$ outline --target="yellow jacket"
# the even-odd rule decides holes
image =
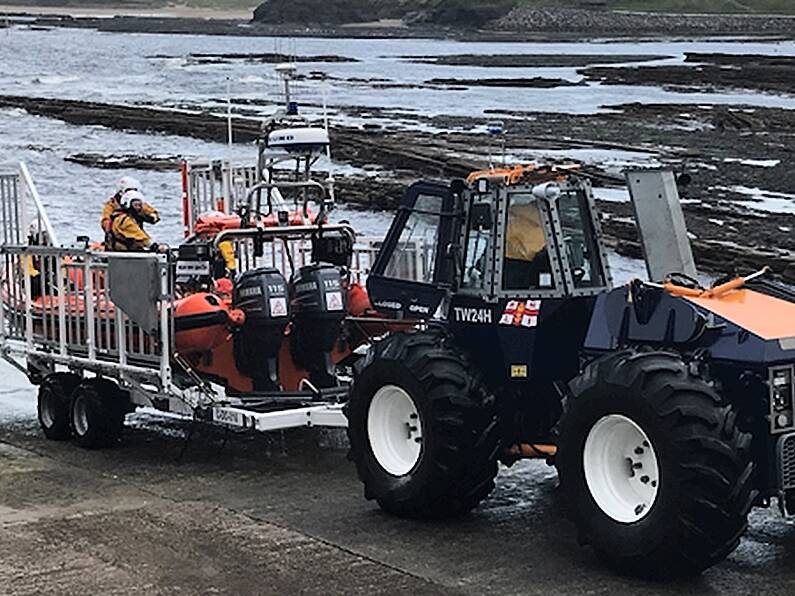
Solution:
[[[114,197],[112,197],[103,205],[100,223],[103,232],[109,232],[111,228],[111,217],[114,211],[119,208],[118,200]]]
[[[125,212],[117,212],[117,214],[111,217],[111,241],[110,250],[121,251],[139,251],[148,249],[151,244],[151,238],[144,230],[134,217]]]
[[[236,260],[233,243],[230,241],[223,241],[218,246],[218,250],[224,261],[226,269],[234,272],[237,268]]]
[[[116,196],[112,197],[103,205],[100,224],[103,232],[110,232],[112,225],[111,221],[113,213],[120,208],[120,204]],[[152,223],[157,223],[160,219],[159,212],[154,207],[147,203],[143,203],[142,215],[147,222]]]

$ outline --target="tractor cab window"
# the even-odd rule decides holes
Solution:
[[[469,223],[465,246],[465,256],[462,287],[481,290],[486,288],[487,265],[492,245],[493,227],[492,205],[488,202],[477,202],[471,206],[468,219]]]
[[[586,197],[581,193],[575,192],[563,193],[558,200],[558,209],[563,237],[563,243],[574,283],[576,289],[600,287],[604,285],[604,275]]]
[[[439,196],[425,195],[419,195],[401,233],[397,245],[391,255],[384,271],[383,275],[388,278],[429,283],[433,281],[436,258],[437,242],[443,207],[443,198]]]
[[[548,244],[539,203],[533,194],[511,194],[508,206],[504,251],[502,290],[548,290],[556,288],[550,260],[550,248]]]

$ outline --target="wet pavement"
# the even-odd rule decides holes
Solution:
[[[0,423],[0,594],[146,593],[475,594],[627,594],[648,593],[705,594],[782,594],[795,592],[795,531],[772,510],[754,512],[750,531],[737,551],[727,561],[694,580],[669,584],[622,578],[603,568],[589,549],[578,547],[574,529],[563,517],[556,494],[556,473],[542,462],[525,462],[502,471],[494,495],[466,520],[442,523],[414,522],[388,517],[362,498],[362,490],[335,434],[303,430],[268,435],[246,434],[199,426],[186,447],[190,422],[138,414],[130,417],[122,445],[107,451],[84,451],[69,443],[45,442],[31,416],[19,414]]]

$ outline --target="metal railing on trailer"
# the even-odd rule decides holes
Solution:
[[[2,260],[2,275],[0,282],[3,303],[1,328],[3,347],[6,353],[21,354],[33,360],[104,373],[124,373],[152,384],[161,390],[168,388],[171,383],[168,355],[173,333],[168,315],[172,299],[168,262],[164,255],[137,253],[102,253],[86,250],[36,246],[2,245],[0,249]],[[156,332],[146,331],[117,306],[112,297],[111,284],[115,278],[111,273],[112,264],[119,261],[137,261],[150,263],[160,282],[155,300]]]
[[[58,245],[57,236],[50,222],[43,205],[26,165],[22,162],[15,164],[0,164],[0,226],[2,230],[1,244],[25,244],[30,236],[35,235],[39,244],[50,245]]]

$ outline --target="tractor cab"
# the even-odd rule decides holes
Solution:
[[[531,370],[541,370],[558,379],[577,374],[577,353],[585,335],[595,296],[612,284],[589,182],[568,169],[532,166],[472,173],[466,182],[458,181],[449,186],[426,183],[414,184],[406,194],[367,282],[372,304],[385,315],[412,319],[441,319],[471,352],[491,363],[490,372],[494,379],[528,379]],[[533,350],[540,339],[560,349]]]
[[[600,240],[598,224],[589,183],[567,172],[552,168],[531,168],[512,169],[508,173],[476,172],[468,178],[470,192],[464,207],[466,216],[461,235],[464,252],[459,286],[462,291],[494,298],[521,295],[539,299],[591,295],[608,286],[610,282],[606,258]]]

